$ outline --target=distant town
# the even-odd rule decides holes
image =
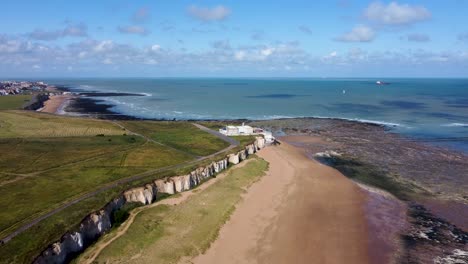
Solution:
[[[34,92],[41,92],[50,91],[50,92],[55,90],[55,87],[47,84],[43,82],[23,81],[1,81],[0,84],[0,96],[15,95],[26,94],[30,94]]]

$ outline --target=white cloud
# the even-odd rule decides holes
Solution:
[[[392,2],[387,5],[380,2],[373,2],[365,9],[364,13],[364,17],[371,21],[379,23],[386,25],[406,25],[430,19],[431,17],[431,13],[425,7],[421,6],[414,6],[407,4],[399,4],[396,2]]]
[[[157,44],[155,44],[151,46],[151,50],[155,52],[159,51],[161,48],[161,46]]]
[[[203,21],[207,22],[208,21],[218,21],[226,19],[231,13],[230,9],[226,7],[221,5],[211,8],[204,7],[200,7],[193,5],[188,8],[188,14],[194,18]]]
[[[101,41],[95,45],[94,50],[94,51],[99,52],[104,52],[110,50],[114,45],[112,40],[103,40],[105,41]]]
[[[332,51],[334,52],[331,52],[328,54],[322,57],[322,60],[330,60],[336,58],[338,56],[338,52],[336,51]]]
[[[39,70],[41,67],[38,65],[33,65],[32,68],[36,70]]]
[[[104,64],[108,65],[113,64],[113,62],[110,58],[106,58],[101,62]]]
[[[357,25],[359,26],[354,27],[351,31],[340,36],[334,39],[337,41],[346,42],[370,42],[375,38],[376,34],[372,28],[365,26],[361,25]]]
[[[263,56],[267,57],[271,55],[276,50],[273,48],[267,48],[263,49],[260,51]]]
[[[149,65],[154,65],[158,64],[158,61],[154,59],[150,58],[146,59],[143,61],[144,64]]]
[[[246,52],[242,50],[238,51],[236,51],[234,55],[234,58],[239,61],[240,61],[244,60],[246,56]]]
[[[0,53],[13,53],[17,52],[21,49],[22,43],[16,40],[12,40],[8,39],[5,37],[0,36]]]
[[[141,36],[147,35],[150,33],[146,28],[139,26],[133,25],[129,25],[131,26],[120,26],[119,25],[118,30],[120,33],[128,34],[132,34],[143,35]]]
[[[60,39],[58,38],[71,37],[84,37],[88,36],[87,30],[87,26],[86,25],[81,23],[76,25],[71,24],[64,28],[64,29],[48,31],[47,30],[37,29],[30,33],[28,33],[29,38],[36,40],[50,41]]]

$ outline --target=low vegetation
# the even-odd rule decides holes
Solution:
[[[168,123],[162,125],[157,122],[136,121],[131,123],[132,129],[140,127],[146,136],[148,131],[153,136],[150,141],[146,137],[132,134],[130,130],[108,121],[79,118],[64,117],[32,112],[30,111],[0,111],[0,191],[3,197],[0,201],[0,238],[4,237],[24,224],[66,203],[118,180],[143,173],[145,177],[118,186],[75,204],[37,224],[14,238],[6,244],[0,246],[1,263],[22,263],[29,262],[49,244],[74,227],[88,214],[102,207],[121,192],[131,187],[140,185],[156,178],[174,175],[181,168],[189,169],[191,165],[182,165],[195,159],[194,154],[212,153],[223,149],[227,144],[215,137],[202,131],[188,123],[178,123],[172,126]],[[177,136],[186,137],[181,144],[177,142]],[[158,144],[157,139],[161,139],[165,145]],[[194,147],[195,151],[189,152],[190,147]],[[208,147],[205,151],[203,143]],[[191,140],[197,141],[192,145]]]
[[[122,135],[126,132],[116,125],[108,122],[90,119],[65,117],[24,111],[6,111],[4,112],[0,112],[0,138],[7,138],[18,137],[22,138],[35,137],[65,137],[88,136],[95,136],[100,134],[107,135]]]
[[[268,168],[267,162],[255,157],[243,166],[229,170],[227,176],[205,189],[197,192],[189,199],[179,205],[173,206],[159,205],[145,210],[138,214],[127,232],[108,246],[97,259],[97,263],[111,263],[131,261],[141,263],[176,263],[182,256],[193,256],[205,251],[216,238],[222,225],[228,220],[236,205],[242,198],[240,197],[247,187],[260,178]]]
[[[212,154],[224,148],[228,147],[228,143],[212,135],[202,131],[189,122],[148,121],[146,122],[137,121],[127,121],[121,123],[127,128],[132,131],[146,136],[154,140],[175,148],[197,156],[204,156]]]
[[[0,96],[0,110],[13,110],[20,109],[31,100],[32,96],[33,95],[11,95],[7,96]]]

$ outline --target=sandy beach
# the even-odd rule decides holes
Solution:
[[[58,113],[62,105],[68,101],[71,97],[72,99],[72,95],[53,95],[52,97],[51,95],[48,101],[44,102],[44,106],[41,110],[41,112],[52,113]]]
[[[284,142],[281,146],[267,148],[258,154],[271,164],[268,174],[248,189],[243,201],[238,205],[230,220],[222,228],[218,238],[207,251],[191,260],[194,263],[368,263],[368,238],[364,213],[365,193],[356,185],[336,170],[307,158],[302,150]]]

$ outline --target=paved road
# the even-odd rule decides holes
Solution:
[[[153,174],[163,172],[168,170],[175,169],[195,164],[201,161],[214,157],[219,154],[226,152],[236,147],[241,143],[220,133],[198,124],[194,124],[195,126],[204,131],[216,136],[230,144],[230,146],[222,150],[210,155],[196,158],[198,159],[187,162],[170,166],[159,168],[118,180],[107,184],[91,192],[87,193],[64,204],[53,210],[30,221],[14,231],[0,241],[0,245],[7,243],[12,239],[26,230],[40,222],[71,206],[96,195],[116,187],[120,185],[142,179]],[[147,139],[149,139],[139,134],[133,133],[136,135],[141,136]],[[150,140],[151,141],[160,144],[161,143]]]

